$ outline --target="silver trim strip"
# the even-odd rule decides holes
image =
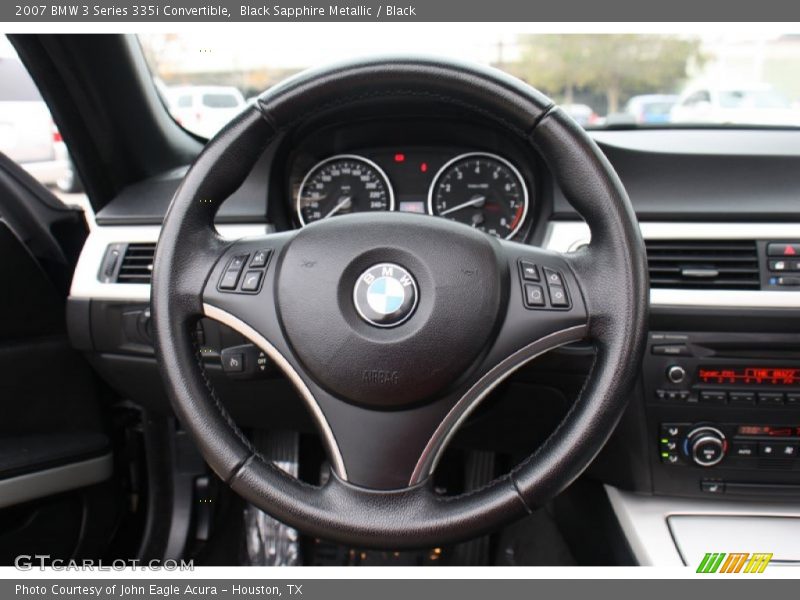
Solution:
[[[113,465],[112,454],[108,453],[102,456],[5,479],[0,480],[0,509],[40,498],[102,482],[110,478],[113,472]]]
[[[144,226],[104,226],[94,228],[88,236],[83,248],[73,276],[69,297],[90,299],[125,300],[150,302],[150,284],[127,284],[103,283],[97,278],[108,246],[114,243],[138,243],[157,242],[161,231],[161,225],[146,225]],[[267,225],[217,225],[217,230],[224,238],[232,240],[247,237],[264,235],[269,232]]]
[[[789,239],[800,239],[800,223],[684,223],[642,222],[640,228],[645,239],[752,240]],[[791,291],[729,290],[715,290],[653,289],[650,293],[650,303],[654,306],[733,308],[800,308],[800,293]],[[573,251],[582,245],[588,244],[591,236],[587,224],[579,221],[551,221],[548,226],[543,244],[545,248],[564,253]]]
[[[756,517],[800,517],[800,507],[796,504],[760,503],[735,501],[727,501],[723,499],[710,500],[647,496],[623,491],[610,486],[604,486],[611,505],[637,561],[641,566],[685,566],[673,539],[667,518],[674,515],[704,515]]]
[[[416,465],[409,482],[409,486],[416,485],[428,477],[435,469],[445,448],[454,434],[471,413],[492,390],[514,372],[528,362],[548,351],[581,339],[585,336],[588,325],[579,325],[555,332],[536,341],[510,355],[486,373],[463,395],[448,413],[437,428],[423,451]]]
[[[300,376],[288,361],[267,339],[246,323],[228,312],[204,302],[203,307],[205,315],[226,325],[250,340],[271,358],[292,383],[307,405],[320,428],[325,443],[329,451],[332,467],[341,480],[347,481],[347,474],[343,459],[334,435],[322,411],[313,395]]]

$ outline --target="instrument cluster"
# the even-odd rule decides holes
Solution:
[[[304,226],[315,221],[357,212],[390,211],[418,213],[452,219],[500,238],[511,239],[520,235],[532,211],[531,187],[517,166],[509,159],[493,152],[474,151],[425,147],[408,147],[401,149],[376,149],[328,156],[306,168],[292,184],[293,212],[299,225]]]

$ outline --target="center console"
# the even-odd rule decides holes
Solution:
[[[744,497],[754,499],[800,498],[800,335],[789,334],[687,332],[651,332],[644,361],[644,389],[654,493],[663,495]]]

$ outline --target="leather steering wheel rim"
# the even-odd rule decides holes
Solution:
[[[304,73],[269,90],[210,141],[187,173],[167,212],[157,247],[152,284],[152,304],[158,365],[175,410],[213,471],[237,493],[272,516],[313,536],[357,546],[399,549],[446,544],[486,533],[539,507],[570,484],[600,451],[621,416],[638,371],[646,334],[648,283],[644,245],[630,201],[611,165],[583,129],[538,91],[498,71],[466,64],[425,59],[400,58],[351,62]],[[228,313],[210,311],[209,299],[232,248],[216,234],[212,221],[221,201],[237,189],[263,151],[279,135],[323,113],[363,102],[429,101],[471,112],[527,142],[542,156],[567,199],[590,226],[591,245],[570,255],[539,254],[557,263],[572,286],[573,303],[583,311],[582,324],[569,330],[596,345],[596,359],[590,376],[566,418],[538,450],[510,472],[478,490],[452,497],[436,497],[425,475],[436,465],[433,458],[423,474],[400,488],[368,487],[349,481],[335,465],[328,482],[317,488],[291,477],[260,456],[227,413],[214,392],[191,334],[198,318]],[[285,277],[290,267],[284,257],[302,242],[324,234],[334,225],[309,229],[302,239],[276,233],[250,244],[275,243],[275,277]],[[436,234],[451,235],[470,247],[490,242],[475,241],[455,225],[386,215],[377,222],[425,233],[424,227],[436,227]],[[289,378],[306,393],[313,379],[296,359]],[[481,375],[485,388],[518,366],[497,370],[502,361]],[[499,256],[535,250],[493,241],[490,250]],[[496,272],[503,286],[517,286],[515,275],[505,265]],[[450,434],[473,405],[452,416],[455,402],[448,413]],[[248,329],[263,350],[273,342],[254,327]],[[357,215],[340,219],[360,231],[368,225]],[[512,292],[495,301],[506,306],[518,300]],[[536,355],[527,345],[526,361]],[[372,408],[361,413],[386,413]]]

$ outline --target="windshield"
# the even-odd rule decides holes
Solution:
[[[475,61],[498,68],[533,85],[562,105],[576,121],[588,128],[627,126],[800,126],[800,34],[721,35],[611,34],[531,34],[522,25],[488,24],[451,24],[447,27],[419,25],[410,37],[408,27],[362,27],[339,24],[335,27],[289,26],[272,29],[268,36],[261,31],[237,31],[235,36],[221,32],[212,39],[200,34],[146,34],[139,38],[161,95],[174,118],[183,126],[202,137],[212,137],[247,101],[283,79],[306,68],[349,58],[403,53],[424,54]]]

